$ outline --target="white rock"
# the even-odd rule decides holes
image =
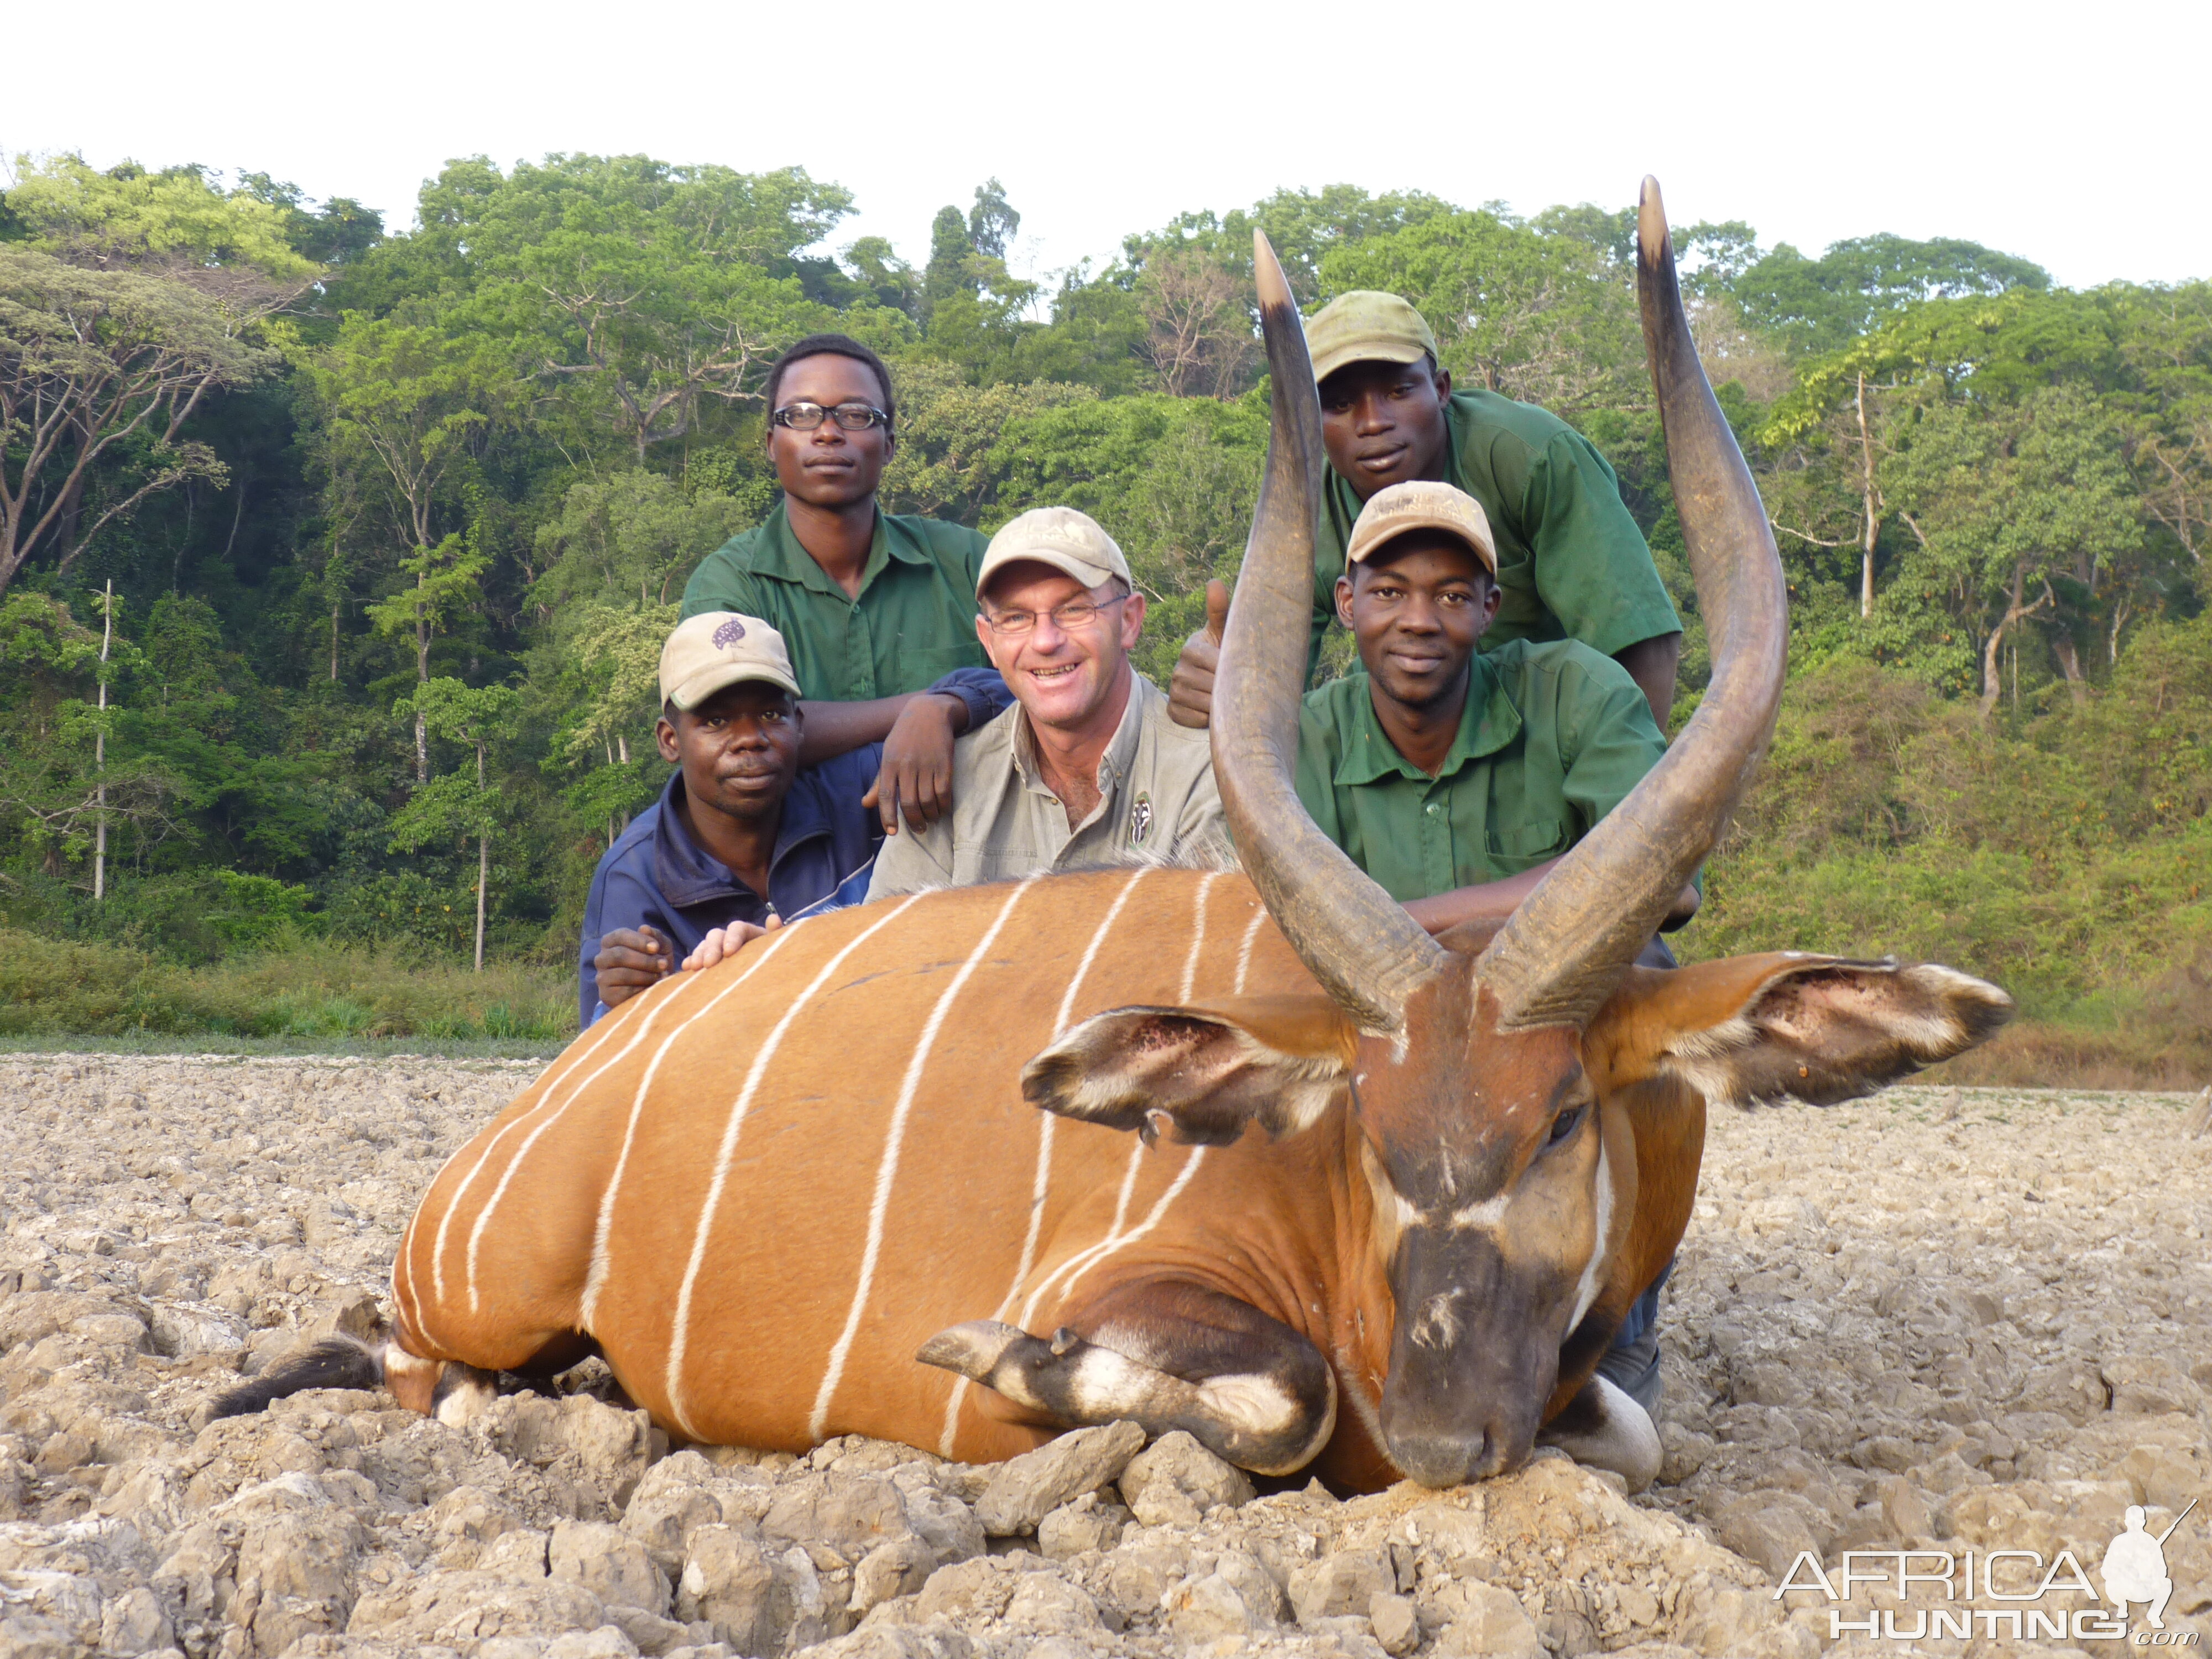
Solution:
[[[1249,1477],[1206,1449],[1188,1433],[1178,1430],[1168,1434],[1131,1460],[1118,1483],[1133,1515],[1146,1525],[1193,1525],[1216,1506],[1241,1504],[1250,1500],[1255,1492]]]

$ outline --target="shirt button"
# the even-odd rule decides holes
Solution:
[[[1437,803],[1431,803],[1426,807],[1426,811],[1431,815],[1437,814],[1440,809]]]

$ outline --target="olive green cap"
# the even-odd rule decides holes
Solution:
[[[1354,290],[1331,301],[1305,325],[1307,343],[1317,383],[1352,362],[1374,361],[1401,364],[1438,355],[1434,333],[1418,311],[1401,296],[1372,290]]]

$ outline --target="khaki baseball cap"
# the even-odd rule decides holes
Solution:
[[[1347,293],[1329,302],[1305,325],[1307,343],[1317,383],[1351,362],[1366,361],[1407,363],[1438,354],[1434,333],[1419,312],[1401,296],[1377,291],[1360,290]]]
[[[1495,544],[1485,510],[1474,497],[1446,483],[1415,480],[1389,486],[1367,500],[1356,520],[1347,544],[1347,566],[1364,561],[1400,536],[1415,529],[1436,529],[1461,539],[1469,546],[1494,578],[1497,567]]]
[[[1091,517],[1073,507],[1056,506],[1032,509],[1011,520],[993,537],[979,571],[976,590],[978,599],[998,570],[1018,561],[1036,561],[1064,573],[1090,588],[1116,576],[1133,590],[1134,583],[1121,548]]]
[[[730,611],[709,611],[682,622],[665,641],[659,659],[659,686],[662,702],[688,712],[725,687],[747,681],[760,681],[778,686],[795,697],[801,695],[782,635],[763,621]]]

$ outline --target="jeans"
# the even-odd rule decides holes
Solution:
[[[1632,1305],[1597,1368],[1599,1373],[1631,1396],[1649,1413],[1655,1413],[1662,1393],[1659,1343],[1656,1320],[1662,1291],[1674,1265],[1671,1258],[1657,1279]],[[1656,938],[1638,959],[1638,965],[1671,969],[1678,964],[1662,939]]]

